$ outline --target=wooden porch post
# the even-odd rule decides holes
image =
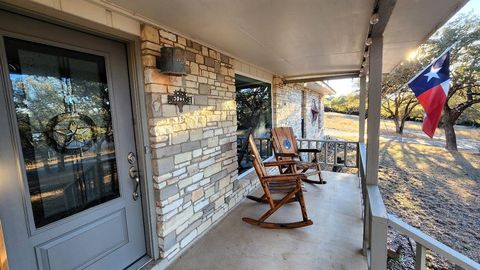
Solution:
[[[359,142],[364,144],[365,140],[365,125],[366,97],[366,77],[363,73],[360,78],[360,85],[359,106]]]

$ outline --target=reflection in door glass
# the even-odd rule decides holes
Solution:
[[[5,37],[5,43],[14,103],[29,191],[36,226],[40,227],[119,196],[112,123],[104,57]]]

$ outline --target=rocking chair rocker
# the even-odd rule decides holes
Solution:
[[[314,223],[308,218],[302,189],[302,180],[306,179],[305,175],[301,174],[289,174],[273,175],[269,176],[266,171],[265,166],[293,166],[296,164],[291,161],[285,161],[269,162],[263,163],[254,141],[253,136],[250,135],[248,139],[252,152],[253,165],[262,187],[264,194],[260,200],[263,202],[268,202],[270,209],[257,220],[255,219],[245,217],[241,219],[247,223],[265,228],[276,229],[286,229],[297,228],[311,225]],[[285,204],[294,201],[298,201],[300,205],[303,219],[302,221],[289,223],[274,223],[266,222],[264,221]],[[287,194],[280,200],[275,200],[272,198],[272,194]]]
[[[294,161],[296,169],[307,176],[316,175],[318,173],[319,181],[307,179],[302,181],[315,184],[326,184],[327,182],[323,180],[321,173],[321,168],[318,155],[321,151],[317,149],[298,149],[296,138],[291,127],[280,127],[272,129],[272,144],[277,161]],[[313,153],[314,155],[312,162],[302,161],[299,153]],[[281,173],[292,173],[291,166],[280,165],[279,169]],[[311,168],[313,171],[307,173]]]

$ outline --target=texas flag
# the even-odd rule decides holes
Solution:
[[[408,86],[412,89],[425,112],[425,116],[423,124],[423,131],[431,138],[433,138],[436,129],[440,120],[443,107],[445,103],[448,93],[450,80],[449,75],[449,51],[447,51],[434,61],[434,62],[408,82]]]

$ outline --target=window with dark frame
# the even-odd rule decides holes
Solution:
[[[271,143],[270,143],[272,123],[272,109],[271,84],[254,79],[239,75],[235,75],[236,92],[237,114],[237,146],[238,168],[239,174],[251,168],[252,164],[249,154],[248,143],[247,138],[251,133],[254,137],[258,148],[263,159],[269,158],[272,154]]]

